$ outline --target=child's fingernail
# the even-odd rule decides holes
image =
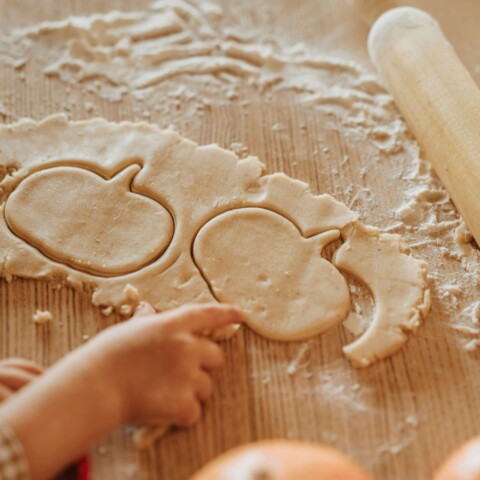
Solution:
[[[144,302],[140,302],[135,308],[134,312],[136,313],[140,313],[146,310],[147,309],[147,305]]]
[[[152,315],[156,313],[156,311],[152,305],[151,305],[147,302],[140,302],[137,306],[134,311],[135,315]]]

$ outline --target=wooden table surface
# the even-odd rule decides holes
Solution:
[[[400,353],[365,370],[354,370],[342,356],[341,347],[353,338],[341,325],[308,342],[284,344],[268,341],[245,329],[225,345],[227,365],[216,377],[216,395],[207,405],[201,422],[194,428],[171,433],[148,452],[139,455],[132,447],[131,428],[120,429],[91,451],[95,479],[155,479],[184,480],[200,466],[228,448],[249,441],[274,437],[323,441],[341,449],[373,472],[378,479],[404,480],[427,479],[445,455],[464,440],[480,432],[480,396],[479,353],[469,354],[460,349],[445,308],[434,293],[433,309],[426,323]],[[214,106],[201,121],[176,113],[159,121],[162,127],[173,121],[180,132],[201,143],[214,142],[226,147],[240,141],[265,162],[269,171],[280,171],[309,182],[315,192],[335,191],[331,170],[347,151],[353,160],[345,182],[364,182],[380,195],[390,188],[372,170],[364,180],[358,176],[357,146],[343,137],[341,129],[324,128],[320,115],[296,104],[294,98],[286,95],[282,102],[262,102],[261,97],[242,108],[237,100],[228,105]],[[66,288],[58,289],[41,282],[16,280],[9,284],[0,281],[0,357],[21,356],[50,364],[116,319],[106,320],[91,304],[87,295]],[[242,21],[276,32],[287,30],[292,42],[301,40],[312,46],[336,37],[333,54],[353,57],[370,69],[365,49],[352,55],[347,47],[352,35],[365,44],[367,30],[348,8],[345,0],[269,0],[261,10],[253,0],[222,0],[227,22]],[[12,69],[4,66],[0,68],[0,102],[11,106],[0,119],[4,124],[26,116],[38,119],[64,109],[68,96],[64,84],[27,67],[25,80]],[[0,0],[0,31],[46,19],[60,19],[70,15],[117,9],[132,10],[149,2],[131,0]],[[480,3],[475,0],[417,0],[408,3],[423,7],[436,15],[476,80],[480,80],[480,36],[472,34],[480,16]],[[111,120],[142,119],[130,100],[112,104],[92,96],[99,114]],[[56,319],[47,327],[35,326],[30,318],[36,308],[50,310]],[[89,118],[79,103],[68,108],[72,118]],[[302,353],[306,353],[296,374],[289,375],[288,366]],[[385,222],[378,207],[368,218],[373,224]],[[270,127],[279,121],[288,127],[281,135]],[[327,146],[330,165],[315,154]],[[298,125],[307,124],[306,136],[300,134]],[[336,186],[337,198],[342,200],[342,185]],[[296,5],[294,16],[289,13],[291,5]]]

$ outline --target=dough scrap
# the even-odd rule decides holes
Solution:
[[[124,288],[123,292],[127,301],[129,301],[135,304],[138,304],[139,302],[140,297],[139,292],[137,288],[130,284],[127,284]]]
[[[338,229],[304,239],[292,222],[272,211],[261,208],[243,208],[227,212],[213,219],[201,229],[193,245],[194,260],[208,282],[215,297],[220,302],[238,304],[244,309],[248,326],[264,337],[282,341],[307,339],[328,329],[344,318],[348,312],[350,303],[349,291],[345,280],[332,264],[321,257],[321,252],[324,246],[340,237]]]
[[[155,442],[163,437],[170,431],[171,427],[170,425],[166,425],[162,426],[145,426],[137,428],[133,436],[133,440],[135,447],[139,450],[144,450],[149,448],[153,446]]]
[[[416,330],[429,312],[431,302],[427,279],[427,263],[411,256],[408,247],[398,235],[386,234],[373,227],[356,223],[345,228],[341,234],[345,242],[334,254],[333,262],[335,266],[353,275],[365,283],[373,295],[376,307],[374,317],[367,331],[354,342],[344,347],[344,353],[355,366],[365,367],[392,354],[401,348],[409,338],[407,332]]]
[[[130,284],[142,293],[142,299],[161,311],[192,302],[198,303],[213,302],[215,298],[193,260],[191,251],[193,240],[204,225],[223,213],[240,208],[257,207],[274,211],[280,216],[295,220],[295,225],[303,238],[334,230],[340,230],[357,219],[357,215],[328,195],[313,195],[306,184],[281,174],[264,175],[263,166],[256,157],[237,158],[234,153],[214,145],[200,146],[171,130],[160,130],[157,126],[144,123],[112,123],[102,119],[74,122],[69,122],[62,115],[55,115],[39,123],[28,120],[0,127],[0,163],[9,173],[0,184],[0,275],[8,280],[14,277],[51,280],[91,292],[93,304],[105,308],[111,306],[119,310],[125,303],[124,285]],[[96,255],[91,242],[76,246],[76,260],[72,260],[68,245],[56,244],[45,255],[35,246],[30,233],[26,233],[27,242],[12,231],[5,219],[15,223],[18,229],[28,229],[33,214],[24,208],[10,211],[10,202],[21,198],[22,185],[27,186],[39,175],[55,172],[81,173],[83,181],[95,177],[96,185],[113,186],[117,173],[124,171],[133,175],[133,170],[139,170],[130,185],[130,192],[124,189],[122,193],[105,193],[117,201],[121,195],[134,194],[155,202],[159,211],[166,206],[174,220],[173,237],[163,253],[146,263],[147,253],[140,255],[134,246],[142,244],[151,245],[152,229],[141,227],[135,239],[129,233],[127,251],[132,251],[132,258],[122,259],[113,250]],[[60,184],[57,206],[54,201],[40,202],[33,212],[46,221],[50,218],[47,207],[58,213],[58,208],[72,209],[73,197]],[[98,227],[104,219],[92,208],[90,221]],[[216,334],[221,337],[231,335],[236,328],[230,328]],[[77,259],[92,263],[86,266]],[[59,225],[52,232],[62,231]]]
[[[51,312],[50,311],[46,311],[36,310],[32,317],[33,322],[39,325],[42,325],[52,321],[53,320],[53,316]]]

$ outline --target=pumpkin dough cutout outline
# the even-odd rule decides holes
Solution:
[[[332,229],[309,237],[305,237],[295,222],[274,210],[260,206],[247,206],[232,209],[222,213],[209,220],[200,228],[192,242],[192,258],[214,297],[220,303],[235,303],[245,308],[247,315],[245,323],[256,333],[268,339],[279,341],[296,341],[305,340],[321,334],[346,318],[350,307],[351,297],[346,280],[333,263],[325,259],[321,254],[325,246],[340,238],[340,230]],[[235,223],[242,214],[249,216],[254,215],[267,216],[266,224],[272,222],[283,223],[282,228],[288,229],[284,237],[294,236],[298,243],[295,249],[308,249],[311,260],[317,262],[315,266],[323,269],[316,272],[325,283],[329,283],[328,278],[336,287],[328,298],[324,297],[323,302],[305,302],[304,309],[308,309],[308,304],[315,313],[313,316],[319,319],[305,322],[302,318],[297,318],[302,312],[295,312],[295,318],[287,319],[287,324],[295,324],[290,328],[282,328],[283,324],[276,315],[266,324],[257,318],[258,312],[249,312],[249,308],[243,304],[244,299],[238,299],[237,292],[227,291],[223,299],[214,285],[216,279],[209,278],[207,271],[216,260],[214,248],[209,241],[203,241],[203,237],[215,230],[221,222],[227,222],[227,233],[235,231]],[[262,283],[271,280],[264,272],[252,268],[251,277],[251,283],[263,277]],[[294,299],[285,300],[285,296],[278,297],[278,303],[285,305]],[[229,259],[223,264],[227,267],[224,271],[235,274],[228,267]],[[259,294],[260,289],[256,292],[261,301],[265,298],[265,293]],[[207,250],[210,254],[201,255],[205,247],[208,242]],[[246,221],[248,225],[250,219],[240,217],[240,221]],[[223,273],[224,279],[229,282],[228,274]],[[268,313],[268,306],[262,313]],[[299,276],[303,277],[303,272],[299,272]],[[205,268],[206,263],[211,264]],[[334,282],[331,277],[336,277]],[[258,222],[258,218],[252,219]],[[307,294],[313,291],[309,290]]]
[[[4,220],[11,233],[52,261],[63,265],[77,271],[104,278],[119,277],[139,271],[154,263],[162,257],[172,243],[175,232],[175,217],[171,208],[161,202],[134,189],[133,184],[136,177],[141,171],[143,167],[140,163],[135,163],[125,166],[108,178],[98,167],[89,164],[61,161],[34,170],[16,186],[6,199],[4,211]],[[76,175],[82,174],[85,178],[85,183],[103,182],[99,189],[112,187],[117,190],[116,195],[128,196],[133,203],[132,195],[140,197],[134,201],[143,201],[143,210],[149,209],[148,214],[158,216],[155,220],[158,224],[151,230],[158,235],[151,235],[149,239],[160,238],[156,245],[142,242],[138,242],[138,246],[143,247],[144,251],[140,251],[141,255],[131,256],[132,248],[129,248],[129,255],[119,255],[111,257],[114,266],[91,261],[90,253],[83,249],[88,258],[75,259],[75,252],[57,255],[54,250],[54,246],[43,243],[52,239],[45,240],[39,235],[32,234],[31,229],[16,220],[16,216],[9,213],[12,203],[20,195],[30,197],[32,188],[37,191],[40,186],[40,193],[45,184],[45,177],[52,177],[53,170],[53,182],[57,181],[55,173],[55,169],[64,175],[70,173]],[[127,227],[127,239],[131,229],[135,229],[140,232],[144,223],[138,224],[134,222],[125,224],[121,224]],[[24,204],[19,207],[25,212],[29,210],[30,198],[19,198]],[[122,217],[131,216],[137,210],[130,207],[121,212]],[[99,201],[98,205],[104,209],[104,220],[108,209],[113,204]],[[52,224],[54,234],[56,229],[62,229],[61,223],[56,220]],[[115,227],[116,233],[124,234],[126,229]],[[85,193],[80,190],[85,186],[81,183],[77,197]],[[121,238],[122,242],[117,242],[117,247],[125,243],[125,238]],[[105,236],[111,235],[111,228],[104,232]],[[96,208],[85,209],[91,213]],[[31,212],[39,212],[34,207]],[[89,217],[88,212],[82,218]],[[100,243],[97,238],[94,243]],[[94,196],[99,199],[100,194]],[[62,246],[60,241],[57,246]],[[108,248],[108,253],[113,249]],[[59,197],[59,203],[63,199]]]

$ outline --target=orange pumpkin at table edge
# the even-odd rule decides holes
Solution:
[[[189,480],[300,480],[372,480],[372,477],[337,450],[324,445],[300,441],[270,440],[251,443],[230,450],[211,461],[192,476]]]

